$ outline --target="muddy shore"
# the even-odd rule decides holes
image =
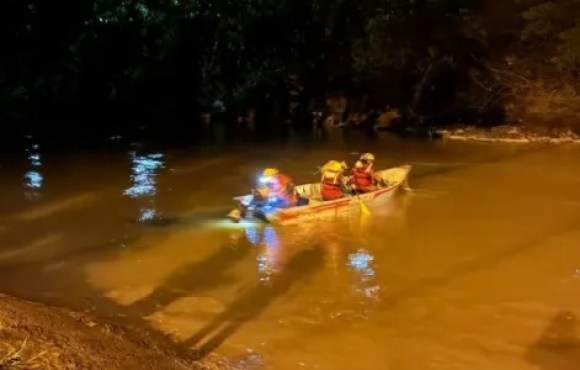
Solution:
[[[580,133],[568,128],[529,127],[525,126],[517,126],[505,125],[491,128],[480,128],[472,126],[460,126],[449,128],[436,130],[437,135],[444,139],[468,141],[497,142],[518,143],[580,143]]]
[[[194,352],[178,348],[171,340],[156,335],[142,329],[125,327],[98,319],[87,314],[31,302],[0,294],[0,370],[30,369],[136,369],[144,370],[171,369],[210,370],[229,369],[228,363],[217,355],[211,355],[199,362]]]

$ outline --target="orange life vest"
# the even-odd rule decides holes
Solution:
[[[321,193],[323,200],[332,200],[340,198],[344,196],[341,186],[343,179],[342,173],[335,174],[327,172],[322,175],[322,186]]]
[[[355,168],[351,171],[353,179],[353,183],[357,188],[362,189],[368,188],[373,186],[373,181],[374,175],[373,171],[368,169],[359,168]]]

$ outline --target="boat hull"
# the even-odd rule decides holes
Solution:
[[[352,214],[359,211],[361,206],[356,196],[348,196],[332,201],[324,201],[316,200],[320,195],[320,184],[306,184],[297,186],[296,187],[298,194],[310,199],[310,204],[303,206],[279,209],[275,209],[269,212],[263,212],[261,216],[273,224],[284,225],[299,223],[306,221],[334,218]],[[387,205],[400,188],[408,191],[408,176],[411,169],[411,165],[405,165],[378,172],[389,185],[376,191],[362,194],[359,195],[360,199],[370,208],[381,208]],[[247,199],[247,196],[234,198],[237,200]]]

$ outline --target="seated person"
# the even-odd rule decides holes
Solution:
[[[240,203],[237,208],[231,211],[227,217],[237,222],[245,216],[247,208],[251,205],[259,207],[263,207],[267,206],[275,208],[286,208],[301,205],[308,200],[299,198],[295,191],[292,179],[288,176],[280,172],[277,169],[269,168],[264,170],[258,181],[257,188],[252,191],[251,199],[245,204]]]
[[[375,158],[373,154],[369,153],[365,153],[359,158],[351,172],[352,183],[357,192],[361,192],[363,193],[375,191],[381,186],[385,186],[386,185],[384,181],[374,170],[374,162]]]
[[[344,175],[344,172],[347,168],[346,163],[333,160],[328,162],[323,166],[321,168],[321,193],[323,200],[327,201],[342,198],[345,194],[345,188],[350,181],[348,177]]]
[[[294,185],[292,179],[288,176],[278,171],[278,169],[268,168],[263,171],[262,175],[259,179],[259,183],[254,196],[257,201],[265,202],[265,205],[284,208],[296,206],[298,202],[298,197],[294,189]]]

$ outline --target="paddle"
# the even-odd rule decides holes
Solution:
[[[357,189],[355,189],[355,195],[359,203],[359,205],[361,209],[361,215],[368,216],[372,215],[371,214],[370,210],[360,197],[357,191]],[[356,184],[356,180],[353,176],[353,180],[355,183],[355,185],[358,189],[358,185]]]

